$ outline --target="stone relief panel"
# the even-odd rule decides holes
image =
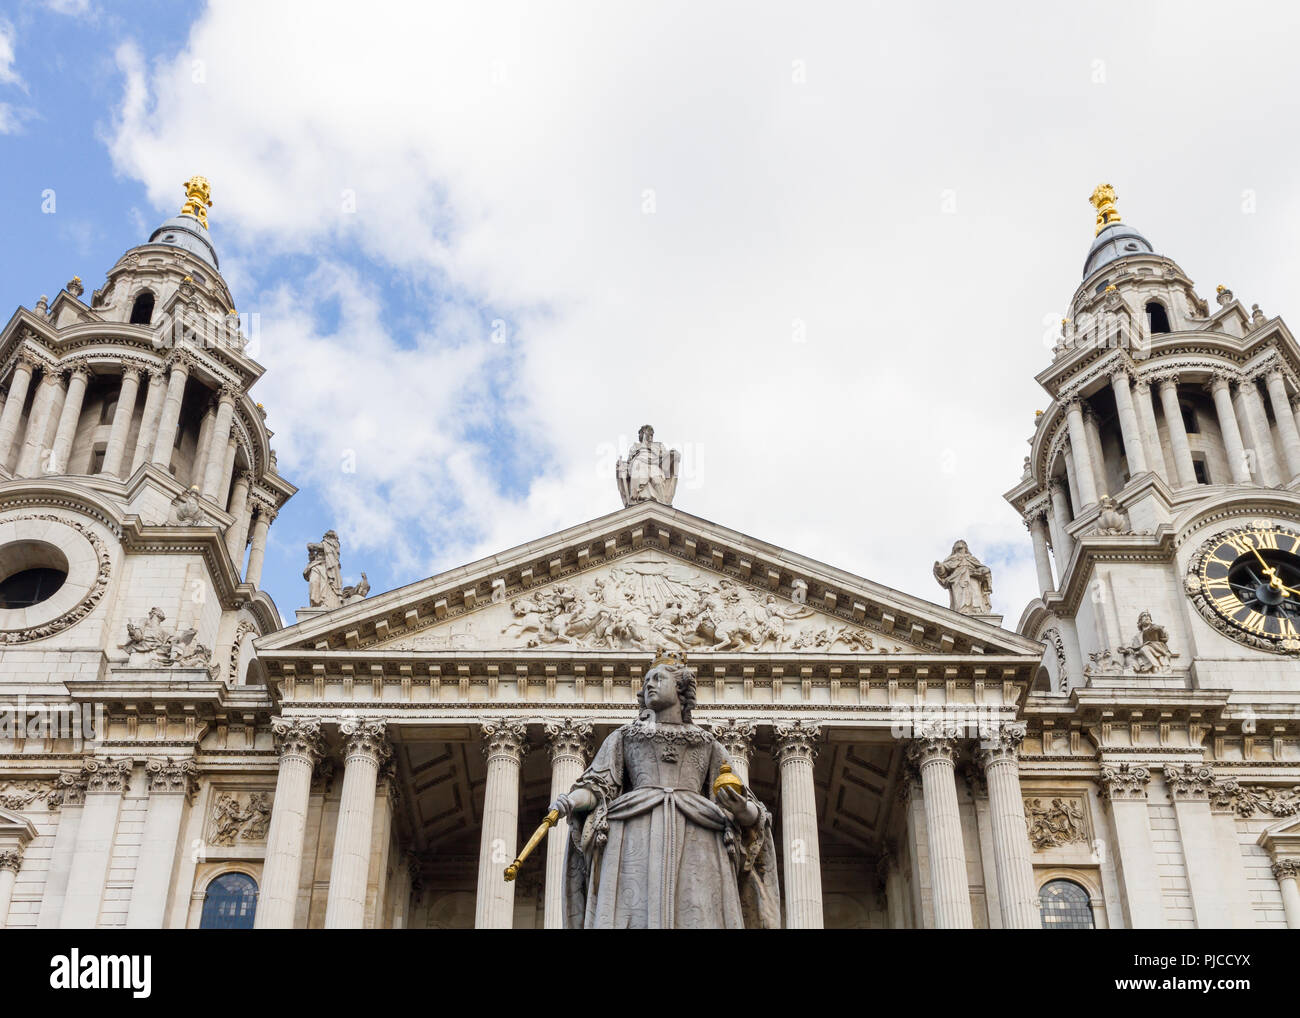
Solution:
[[[272,795],[269,791],[228,791],[217,793],[209,818],[207,840],[214,845],[232,847],[240,843],[255,843],[265,841],[271,817]]]
[[[710,574],[649,551],[559,582],[537,587],[422,633],[397,638],[386,646],[415,650],[516,649],[632,650],[650,653],[673,649],[696,653],[703,651],[786,651],[888,653],[909,649],[908,645],[729,577]]]
[[[1029,839],[1037,851],[1075,843],[1087,844],[1090,840],[1087,828],[1084,800],[1077,797],[1058,796],[1054,797],[1031,797],[1024,800],[1024,807]]]

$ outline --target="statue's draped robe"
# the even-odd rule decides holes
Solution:
[[[759,808],[759,821],[744,829],[712,799],[712,785],[729,756],[708,731],[691,724],[675,725],[639,721],[619,728],[606,739],[590,766],[574,784],[593,793],[597,804],[589,813],[576,815],[571,822],[565,872],[565,927],[575,928],[779,928],[780,912],[775,851],[769,812],[746,788],[745,795]]]

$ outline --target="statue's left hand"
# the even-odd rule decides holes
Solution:
[[[720,806],[725,810],[730,813],[739,825],[747,827],[757,822],[759,815],[758,810],[753,802],[729,788],[724,787],[718,791],[717,799]]]

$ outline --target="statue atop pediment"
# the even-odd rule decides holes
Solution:
[[[653,500],[671,506],[677,484],[681,458],[681,451],[668,449],[663,443],[654,441],[654,428],[643,424],[638,433],[638,439],[630,448],[626,459],[619,459],[617,466],[617,484],[625,507],[636,503]]]
[[[302,574],[309,585],[309,607],[314,608],[332,609],[364,599],[371,589],[364,571],[358,584],[344,587],[342,582],[341,565],[341,544],[336,532],[331,529],[325,533],[319,542],[310,542],[307,546],[309,561]]]
[[[936,581],[950,593],[950,608],[964,614],[979,615],[990,613],[991,571],[971,553],[965,541],[955,541],[949,557],[942,562],[935,562],[933,569]]]

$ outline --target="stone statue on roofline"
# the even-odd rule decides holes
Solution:
[[[618,488],[625,507],[636,503],[653,500],[671,506],[678,480],[681,458],[681,451],[668,449],[663,443],[654,441],[654,428],[644,424],[639,430],[637,441],[630,447],[626,459],[619,459],[616,468]]]

